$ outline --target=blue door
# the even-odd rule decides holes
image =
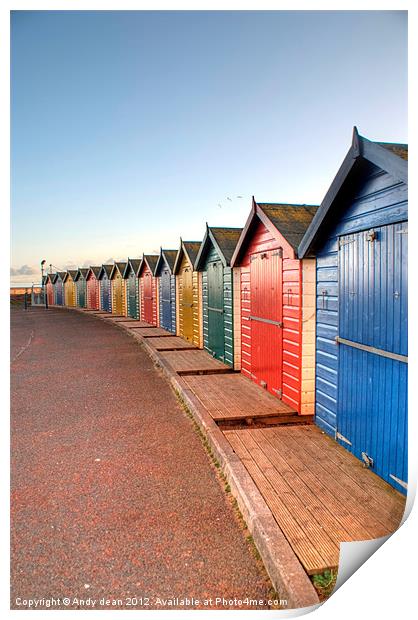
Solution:
[[[63,286],[61,281],[59,280],[57,280],[55,288],[56,294],[56,305],[63,305]]]
[[[110,283],[106,276],[102,278],[100,288],[101,288],[102,304],[102,310],[109,312],[111,312],[111,298]]]
[[[171,291],[171,279],[169,270],[166,268],[161,272],[160,283],[161,305],[161,314],[160,319],[161,327],[167,330],[172,331],[172,314]]]
[[[377,474],[401,492],[406,493],[407,474],[407,223],[403,222],[341,237],[339,241],[339,333],[337,338],[339,352],[337,422],[337,439]]]

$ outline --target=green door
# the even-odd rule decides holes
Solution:
[[[224,361],[225,349],[224,318],[223,270],[223,266],[221,261],[216,261],[208,263],[207,278],[208,314],[208,350],[215,357]]]
[[[130,272],[128,280],[128,316],[132,318],[137,319],[138,318],[137,313],[137,290],[136,283],[137,279],[134,273]]]

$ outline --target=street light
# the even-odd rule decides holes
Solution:
[[[42,290],[44,297],[45,305],[45,309],[48,309],[48,303],[46,291],[44,281],[44,265],[46,264],[46,260],[44,258],[41,262],[41,282]]]

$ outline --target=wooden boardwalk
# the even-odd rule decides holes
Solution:
[[[310,416],[298,416],[297,412],[283,402],[238,373],[195,376],[185,376],[184,380],[213,418],[219,423],[235,423],[239,422],[250,424],[255,422],[276,423],[285,423],[289,422],[304,423],[311,420]]]
[[[212,357],[205,351],[197,349],[190,349],[183,351],[171,351],[161,352],[161,357],[169,362],[175,372],[181,375],[189,375],[210,374],[229,373],[233,372],[230,367],[217,360]]]
[[[166,330],[159,327],[152,327],[140,328],[136,325],[134,328],[138,334],[145,338],[156,337],[173,337],[172,333]]]
[[[142,321],[134,319],[126,319],[126,316],[125,318],[117,322],[123,327],[127,327],[130,329],[152,329],[155,327],[154,326],[144,321]]]
[[[146,338],[147,344],[149,344],[158,351],[173,351],[191,349],[197,349],[194,345],[177,336],[172,336],[168,337],[164,336],[162,337]]]
[[[314,426],[280,426],[262,429],[226,430],[224,434],[253,479],[290,544],[308,574],[320,573],[327,569],[339,567],[339,546],[341,542],[372,539],[391,534],[399,525],[405,508],[405,498],[372,472],[364,468],[361,462]]]

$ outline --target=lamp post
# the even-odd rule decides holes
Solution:
[[[46,290],[44,280],[44,266],[46,262],[46,261],[44,258],[41,262],[41,282],[42,290],[44,298],[45,305],[45,309],[48,309],[48,302]]]

